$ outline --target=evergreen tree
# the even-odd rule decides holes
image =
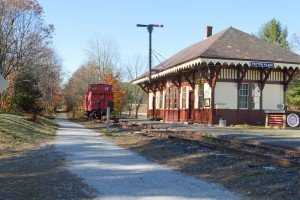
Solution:
[[[258,33],[258,36],[261,40],[266,41],[276,46],[279,46],[285,49],[289,50],[290,48],[290,46],[287,40],[288,32],[287,28],[286,27],[282,27],[281,22],[275,19],[271,19],[270,21],[263,25],[261,27]]]
[[[300,108],[300,77],[299,75],[297,79],[295,79],[295,80],[288,91],[287,92],[287,100],[288,104],[292,105],[297,108]]]
[[[269,21],[261,27],[257,35],[261,40],[266,41],[276,46],[279,46],[285,49],[290,50],[291,50],[291,45],[287,40],[288,32],[287,28],[282,26],[282,25],[279,20],[274,19],[272,19]],[[287,102],[289,107],[292,106],[300,108],[300,76],[293,81],[293,82],[287,92],[286,95]]]
[[[12,100],[15,107],[18,111],[22,111],[23,112],[36,114],[41,113],[42,109],[39,102],[42,95],[37,85],[38,81],[37,80],[33,75],[33,74],[27,71],[22,71],[15,77],[14,84],[14,88],[15,94]]]

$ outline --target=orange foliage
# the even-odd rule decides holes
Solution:
[[[104,78],[104,83],[107,84],[112,85],[112,87],[114,94],[114,112],[115,114],[119,114],[123,108],[125,104],[125,91],[119,87],[120,81],[119,82],[118,77],[112,74],[106,74]]]

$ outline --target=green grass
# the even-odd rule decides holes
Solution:
[[[37,144],[44,141],[48,140],[54,136],[57,128],[57,125],[51,120],[42,117],[38,117],[37,123],[33,123],[33,122],[29,120],[31,118],[29,116],[17,114],[8,114],[0,113],[0,156],[4,154],[10,153],[10,152],[22,149],[25,144]]]

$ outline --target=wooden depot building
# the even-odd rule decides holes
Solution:
[[[148,108],[148,118],[157,117],[169,122],[184,122],[188,121],[205,124],[218,124],[220,119],[225,119],[228,124],[264,124],[266,113],[285,113],[285,93],[293,78],[298,74],[300,66],[300,56],[282,48],[260,40],[254,36],[231,27],[216,34],[212,35],[212,27],[207,26],[205,32],[205,39],[193,45],[182,50],[151,70],[151,81],[149,82],[149,72],[134,80],[133,83],[138,85],[149,95]]]

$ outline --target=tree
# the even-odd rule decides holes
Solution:
[[[126,91],[127,89],[126,95],[127,93],[127,103],[130,105],[131,111],[134,103],[135,113],[135,118],[138,118],[138,112],[141,105],[147,96],[145,93],[139,86],[131,84],[127,84]],[[141,57],[140,55],[136,55],[130,60],[129,61],[126,68],[127,70],[127,75],[129,80],[133,80],[135,79],[147,70],[146,67],[146,59]]]
[[[262,25],[257,35],[261,40],[268,42],[276,46],[279,46],[285,49],[288,49],[289,51],[290,47],[288,40],[287,42],[288,31],[286,27],[282,27],[281,23],[276,19],[271,19],[270,21],[265,24]]]
[[[120,80],[120,76],[117,74],[106,74],[104,78],[104,82],[107,84],[112,85],[112,89],[114,94],[114,109],[113,113],[116,115],[120,115],[121,111],[124,109],[125,105],[125,98],[126,94],[125,92],[120,85],[121,81]]]
[[[294,37],[294,42],[290,44],[287,40],[288,35],[288,31],[286,27],[283,27],[279,21],[275,19],[272,19],[261,27],[258,33],[258,37],[264,41],[270,42],[272,44],[276,46],[279,46],[285,49],[289,50],[293,49],[298,48],[300,44],[299,39],[295,34]],[[293,106],[299,108],[300,104],[299,105],[300,99],[300,82],[299,75],[292,83],[288,90],[287,89],[286,98],[289,107]]]
[[[10,74],[29,66],[42,55],[43,50],[50,42],[54,29],[54,25],[44,25],[42,17],[42,9],[38,3],[34,0],[13,0],[15,1],[0,0],[0,74],[6,78]]]
[[[58,92],[61,81],[61,66],[58,61],[57,55],[50,47],[54,26],[45,24],[43,20],[43,12],[41,7],[36,0],[0,0],[0,74],[9,80],[10,85],[14,85],[15,76],[22,72],[25,70],[30,71],[39,82],[38,83],[42,93],[44,105],[47,111],[49,111],[54,97]],[[14,88],[10,87],[9,89],[0,95],[0,109],[11,109],[12,103],[11,99],[14,95]]]
[[[62,66],[62,62],[61,60],[56,53],[56,52],[51,49],[46,49],[42,58],[43,59],[40,59],[38,63],[32,67],[32,71],[39,81],[38,84],[40,90],[42,94],[41,100],[46,113],[49,114],[54,111],[55,107],[56,107],[56,103],[60,98],[61,86],[63,73]]]
[[[292,83],[290,87],[287,91],[287,102],[289,106],[290,107],[294,107],[294,109],[296,109],[300,110],[300,75],[298,75]],[[300,39],[295,33],[293,36],[293,50],[300,50]]]
[[[300,78],[298,75],[298,78],[294,80],[291,86],[287,92],[287,102],[290,106],[294,106],[294,107],[299,109],[300,107]]]
[[[77,70],[73,74],[65,86],[64,90],[65,96],[65,101],[67,104],[67,111],[75,110],[79,110],[82,108],[83,100],[83,96],[87,89],[89,84],[104,83],[112,85],[114,94],[114,104],[115,114],[119,114],[124,106],[124,99],[125,93],[120,86],[123,77],[122,75],[122,71],[119,67],[119,59],[118,46],[116,41],[111,38],[107,37],[95,37],[90,41],[87,52],[88,57],[88,61],[84,64]]]
[[[81,105],[82,105],[83,100],[83,96],[87,89],[90,84],[95,84],[99,82],[98,70],[94,62],[90,61],[82,65],[73,73],[71,77],[65,85],[63,91],[68,112],[74,109],[79,110]]]
[[[40,105],[40,99],[42,95],[39,89],[38,88],[38,81],[33,75],[33,74],[28,71],[21,71],[23,72],[19,72],[14,81],[14,89],[15,93],[12,100],[14,105],[17,110],[20,110],[26,113],[31,113],[36,114],[40,113],[43,109]]]
[[[113,38],[109,37],[101,37],[97,35],[98,36],[96,36],[90,40],[87,51],[87,54],[89,58],[89,61],[94,63],[98,70],[99,83],[103,81],[106,74],[114,74],[118,71],[119,55],[118,48],[118,44]]]

